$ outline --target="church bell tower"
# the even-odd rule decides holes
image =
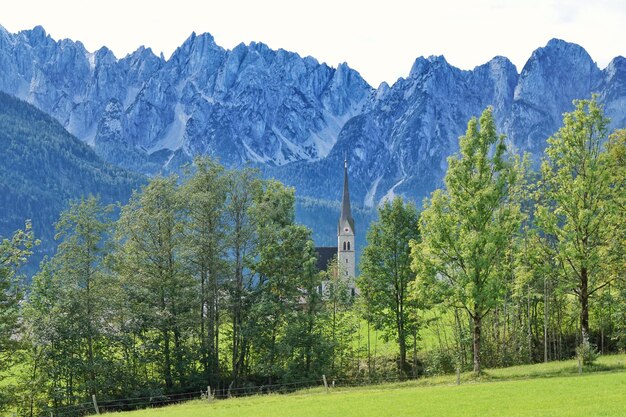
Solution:
[[[344,161],[344,174],[343,193],[341,207],[341,213],[338,225],[338,270],[343,276],[350,292],[353,297],[356,293],[355,278],[355,229],[354,220],[351,213],[349,187],[348,186],[348,163],[346,158]]]

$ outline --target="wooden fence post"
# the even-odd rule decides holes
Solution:
[[[92,398],[94,407],[95,410],[97,415],[100,415],[99,408],[97,403],[96,396],[95,394],[92,394]]]
[[[325,389],[327,393],[329,392],[326,376],[324,373],[323,377],[323,381]]]

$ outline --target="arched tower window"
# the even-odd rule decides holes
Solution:
[[[347,250],[350,250],[350,243],[348,240],[347,245]]]
[[[343,249],[345,252],[346,248],[346,243],[348,243],[344,241],[343,244]]]

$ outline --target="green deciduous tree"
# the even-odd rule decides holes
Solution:
[[[47,379],[53,406],[57,407],[87,400],[93,394],[110,394],[112,384],[109,378],[111,369],[105,353],[110,346],[107,329],[111,318],[109,295],[111,284],[111,277],[104,265],[104,259],[108,252],[108,240],[112,226],[110,218],[112,207],[103,207],[95,196],[71,203],[69,208],[62,213],[56,225],[56,237],[59,241],[57,252],[51,260],[44,262],[41,272],[34,277],[26,315],[29,326],[29,333],[38,358],[31,366]]]
[[[315,254],[309,230],[303,226],[294,224],[295,210],[295,191],[276,181],[266,181],[262,190],[256,193],[251,213],[256,229],[258,256],[250,265],[258,277],[255,289],[256,298],[253,316],[265,318],[255,328],[253,341],[260,356],[258,364],[263,373],[270,376],[270,384],[273,376],[278,375],[285,369],[285,353],[291,351],[302,360],[305,376],[311,372],[311,335],[314,329],[313,323],[304,317],[302,309],[311,308],[312,320],[317,312],[315,294],[317,286],[315,270]],[[293,334],[299,334],[301,340],[296,340]],[[291,337],[281,336],[291,332]],[[294,346],[289,343],[298,341]]]
[[[540,195],[536,213],[537,225],[544,235],[544,242],[559,268],[558,278],[563,287],[574,293],[578,300],[582,345],[589,345],[589,298],[616,278],[608,269],[610,251],[615,236],[619,234],[615,222],[616,205],[615,190],[612,183],[610,159],[602,146],[607,138],[607,121],[596,99],[575,101],[575,110],[564,115],[563,126],[555,135],[548,139],[548,147],[541,171]]]
[[[77,327],[80,343],[85,345],[85,358],[84,369],[87,382],[87,390],[89,394],[96,394],[98,390],[96,379],[98,372],[96,361],[95,342],[102,337],[101,327],[106,321],[107,294],[110,282],[104,269],[104,258],[108,253],[106,240],[111,232],[110,214],[113,207],[102,207],[96,197],[91,197],[71,204],[69,209],[61,214],[60,219],[56,226],[57,232],[56,239],[61,240],[54,259],[56,266],[56,273],[62,281],[62,289],[68,293],[63,294],[63,299],[76,304],[68,307],[74,314],[70,319]]]
[[[345,278],[345,271],[335,255],[327,265],[327,269],[320,272],[322,296],[324,304],[322,320],[325,328],[325,338],[329,341],[328,350],[330,374],[334,376],[341,372],[343,366],[337,366],[347,361],[352,355],[352,338],[356,328],[354,317],[351,313],[351,308],[354,304],[349,285]]]
[[[399,348],[399,358],[398,365],[400,373],[404,375],[409,373],[410,368],[407,362],[407,342],[412,335],[415,344],[418,324],[416,299],[410,297],[409,284],[415,280],[415,275],[411,269],[411,262],[409,241],[419,241],[418,216],[415,206],[410,203],[405,204],[399,196],[391,202],[387,201],[378,210],[379,220],[371,224],[367,237],[368,243],[364,250],[361,265],[361,273],[358,282],[362,297],[367,298],[366,304],[370,309],[368,317],[376,327],[383,330],[395,339]]]
[[[614,262],[612,262],[613,272],[617,279],[624,281],[626,278],[626,257],[623,256],[626,251],[626,129],[620,129],[610,135],[607,148],[608,154],[608,163],[610,167],[611,177],[611,184],[614,206],[611,221],[614,225],[615,234],[612,240],[612,248],[610,252]]]
[[[445,188],[436,190],[426,202],[420,221],[421,241],[413,244],[413,265],[418,277],[415,287],[418,299],[437,298],[464,309],[472,319],[474,372],[481,373],[481,340],[482,320],[496,305],[505,290],[510,250],[514,236],[520,228],[521,217],[519,205],[512,197],[511,191],[516,181],[517,175],[513,165],[507,158],[504,137],[497,134],[491,108],[483,112],[479,123],[475,118],[469,121],[466,135],[460,138],[460,153],[448,159],[448,170],[445,177]]]
[[[30,222],[26,222],[24,230],[16,231],[10,239],[0,239],[0,375],[15,363],[20,338],[15,337],[19,334],[20,303],[23,297],[23,292],[17,272],[20,266],[24,264],[32,252],[33,246],[37,243],[34,239]],[[0,412],[8,400],[4,393],[0,393]]]
[[[224,168],[217,163],[207,158],[197,158],[194,162],[194,169],[185,184],[180,187],[179,194],[184,216],[183,240],[184,260],[195,280],[199,291],[196,315],[199,320],[200,358],[204,373],[204,381],[216,386],[219,381],[219,352],[221,313],[224,302],[223,297],[228,265],[225,257],[227,229],[225,216],[227,192],[227,178]]]
[[[177,177],[159,178],[152,180],[140,193],[134,194],[128,205],[123,207],[116,231],[119,248],[115,263],[131,309],[131,314],[136,323],[137,330],[147,346],[152,346],[158,353],[159,374],[167,390],[171,390],[176,386],[185,386],[187,373],[186,348],[186,335],[193,323],[192,308],[197,297],[193,280],[186,265],[182,262],[183,240],[183,228],[181,204],[176,191]]]
[[[230,172],[227,179],[228,194],[226,204],[226,221],[228,232],[225,244],[229,261],[229,275],[227,285],[229,297],[228,313],[232,322],[231,349],[231,387],[236,385],[246,369],[250,339],[248,325],[253,324],[255,320],[249,315],[253,300],[252,291],[254,278],[249,269],[249,262],[256,257],[257,249],[256,245],[255,228],[250,212],[254,202],[254,196],[258,193],[262,183],[259,177],[258,171],[248,169]]]

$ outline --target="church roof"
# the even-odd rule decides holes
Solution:
[[[337,255],[337,247],[316,247],[315,249],[317,257],[316,268],[319,271],[323,271],[327,270],[329,262]]]
[[[341,230],[342,224],[348,223],[353,233],[356,233],[354,225],[354,220],[351,214],[350,199],[349,189],[348,182],[348,165],[347,158],[344,162],[344,176],[343,193],[341,207],[341,214],[340,219],[338,225],[338,234]]]

